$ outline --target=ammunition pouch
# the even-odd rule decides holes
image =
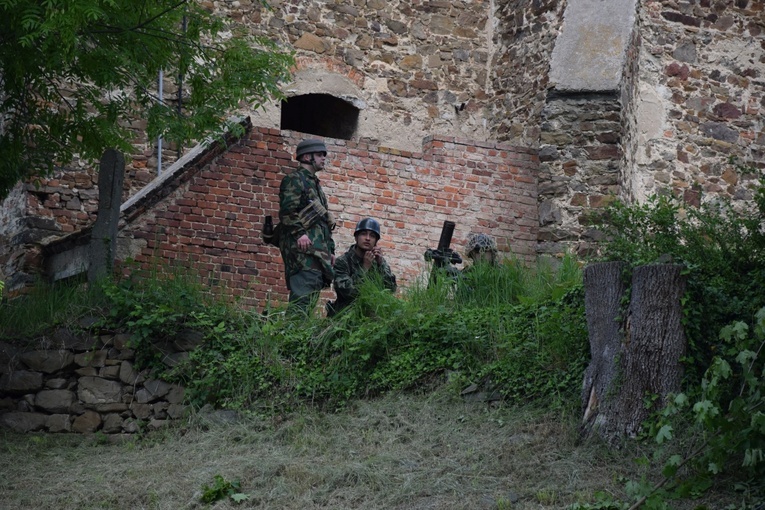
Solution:
[[[299,219],[304,229],[308,229],[318,221],[324,221],[333,230],[335,225],[334,219],[324,206],[317,200],[311,200],[298,214]]]

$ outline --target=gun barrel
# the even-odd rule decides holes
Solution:
[[[438,250],[442,252],[448,250],[451,243],[452,238],[455,227],[455,223],[450,221],[446,220],[443,225],[439,242],[438,246]]]

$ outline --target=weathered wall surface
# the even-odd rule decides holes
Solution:
[[[357,73],[358,100],[366,105],[360,116],[356,139],[399,149],[420,151],[419,142],[425,134],[491,139],[491,126],[500,120],[486,118],[487,100],[493,96],[492,83],[494,48],[493,28],[497,25],[494,2],[486,0],[468,1],[357,0],[346,2],[278,0],[271,2],[273,9],[267,10],[253,0],[238,2],[202,2],[216,12],[247,26],[252,33],[264,35],[296,50],[299,61],[296,82],[285,86],[288,96],[307,91],[336,93],[331,84],[316,75],[328,70],[347,75]],[[252,116],[254,125],[278,127],[279,105],[268,105],[265,111],[241,112]]]
[[[486,88],[487,100],[487,124],[492,137],[518,145],[533,147],[540,147],[540,135],[541,113],[545,104],[549,80],[550,61],[567,2],[560,0],[535,1],[521,0],[495,0],[493,9],[495,13],[492,37],[494,41],[490,86]]]
[[[21,432],[39,431],[92,433],[98,431],[109,434],[133,434],[145,427],[157,429],[183,416],[187,408],[183,402],[184,388],[153,378],[149,372],[136,370],[129,334],[107,334],[95,336],[88,334],[74,334],[67,329],[62,328],[40,339],[34,348],[24,349],[0,341],[0,426]],[[164,353],[163,359],[170,367],[201,341],[201,336],[193,332],[187,332],[181,336],[156,346]]]
[[[442,0],[353,0],[348,2],[276,0],[269,12],[255,0],[221,1],[202,0],[207,7],[297,52],[295,81],[284,86],[288,96],[320,92],[344,98],[360,108],[359,125],[349,143],[412,153],[422,152],[421,141],[427,135],[540,148],[538,253],[559,253],[568,249],[588,254],[597,238],[583,219],[587,210],[607,203],[614,196],[643,201],[652,193],[668,191],[694,205],[719,195],[748,200],[753,176],[726,162],[729,155],[760,168],[765,164],[762,111],[765,106],[765,23],[764,2],[752,0],[686,1],[620,0],[607,4],[616,12],[604,17],[597,0],[484,0],[447,2]],[[38,257],[36,242],[52,235],[61,235],[93,223],[97,197],[93,172],[76,164],[56,178],[42,181],[40,188],[28,184],[28,203],[16,219],[4,222],[31,230],[22,236],[0,232],[13,246],[0,246],[0,265],[10,279],[15,267],[33,267]],[[157,159],[152,141],[139,138],[139,148],[128,163],[125,198],[134,195],[156,176]],[[608,64],[609,86],[564,86],[571,77],[598,75],[600,62]],[[251,113],[255,126],[279,129],[280,107],[275,104]],[[431,224],[440,224],[441,218],[431,210],[416,209]],[[165,168],[178,157],[175,148],[167,147],[163,154]],[[172,101],[175,85],[170,78],[164,83],[168,101]],[[362,207],[349,198],[339,208]],[[563,65],[554,68],[556,54]]]
[[[319,174],[338,226],[335,235],[338,255],[352,245],[352,233],[357,221],[371,215],[382,224],[381,247],[403,286],[411,283],[425,271],[424,251],[437,246],[444,219],[457,223],[452,248],[461,251],[470,231],[492,232],[502,253],[533,261],[537,236],[536,177],[537,158],[532,150],[500,144],[433,136],[426,139],[421,152],[412,153],[367,144],[327,139],[330,158],[327,171]],[[231,146],[224,155],[192,174],[169,195],[125,225],[120,234],[120,244],[139,261],[148,263],[153,256],[197,266],[203,274],[224,282],[234,294],[247,297],[254,305],[263,306],[267,298],[282,299],[286,295],[281,258],[277,249],[263,244],[259,236],[265,214],[278,218],[278,189],[282,176],[296,167],[293,152],[303,134],[254,127],[245,139]]]
[[[757,0],[717,1],[703,0],[688,2],[650,0],[641,2],[639,18],[641,40],[638,56],[639,85],[634,92],[635,123],[624,166],[625,192],[634,199],[642,200],[651,194],[664,190],[695,204],[722,194],[741,201],[751,198],[750,186],[755,175],[743,173],[727,161],[730,155],[765,169],[765,123],[762,118],[765,107],[765,2]]]

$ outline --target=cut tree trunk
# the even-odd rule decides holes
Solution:
[[[681,358],[685,354],[686,342],[682,322],[681,298],[686,288],[680,265],[664,264],[641,266],[633,270],[630,304],[626,309],[620,306],[625,291],[622,275],[625,266],[617,262],[592,265],[585,269],[585,302],[591,346],[592,360],[585,374],[582,397],[584,406],[583,433],[589,435],[594,431],[615,447],[626,437],[635,437],[650,413],[662,406],[667,396],[679,391],[682,374]]]
[[[585,268],[583,276],[585,292],[585,306],[591,356],[591,361],[585,372],[582,391],[583,421],[584,432],[589,433],[597,419],[603,421],[604,417],[598,415],[613,383],[616,379],[618,370],[617,361],[621,352],[622,308],[621,303],[627,289],[625,273],[628,267],[625,262],[606,262],[589,265]]]

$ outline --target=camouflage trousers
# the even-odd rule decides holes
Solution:
[[[325,287],[322,272],[317,270],[303,270],[289,277],[289,285],[290,291],[288,308],[291,313],[296,312],[301,312],[306,316],[312,311],[322,289]]]

